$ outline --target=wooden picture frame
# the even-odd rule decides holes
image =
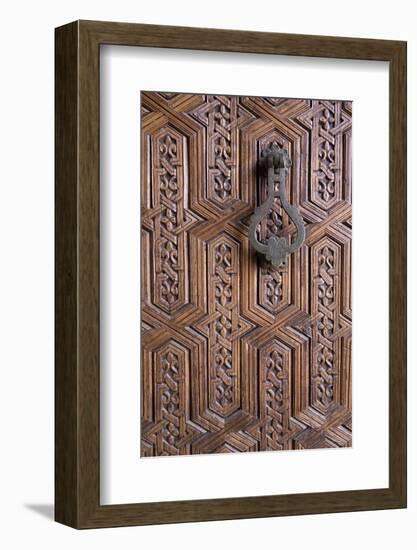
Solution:
[[[340,512],[406,507],[406,42],[332,37],[86,21],[77,21],[56,29],[56,327],[55,476],[56,488],[55,521],[77,528],[92,528]],[[99,256],[99,46],[107,44],[331,58],[384,61],[389,62],[390,113],[389,204],[390,249],[389,267],[389,488],[283,495],[110,505],[100,505],[100,453]]]

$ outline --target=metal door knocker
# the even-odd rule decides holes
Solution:
[[[288,256],[299,248],[303,244],[305,237],[305,229],[302,217],[297,207],[290,204],[287,199],[285,186],[288,169],[291,164],[287,151],[276,146],[271,146],[263,151],[261,155],[261,165],[267,170],[268,193],[266,201],[256,208],[249,227],[249,238],[252,245],[256,251],[265,255],[267,259],[271,262],[273,266],[278,267],[287,263]],[[261,220],[266,216],[273,206],[275,198],[278,197],[284,210],[295,225],[297,230],[297,236],[291,244],[283,237],[270,236],[265,243],[258,240],[257,233],[257,227]],[[279,183],[279,189],[276,188],[276,183]]]

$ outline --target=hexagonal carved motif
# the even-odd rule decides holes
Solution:
[[[142,270],[141,456],[272,451],[351,446],[352,439],[351,406],[351,133],[352,105],[346,101],[198,95],[159,91],[141,93],[142,130],[141,153]],[[288,172],[287,199],[299,209],[307,231],[304,245],[290,256],[287,267],[273,268],[250,247],[247,228],[254,209],[265,200],[265,174],[258,168],[262,149],[275,144],[286,149],[292,164]],[[273,209],[257,228],[260,241],[274,235],[294,239],[294,226],[275,198]]]

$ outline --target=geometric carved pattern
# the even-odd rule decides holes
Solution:
[[[154,456],[265,451],[352,446],[351,387],[351,241],[352,223],[351,200],[351,103],[346,101],[199,95],[163,92],[141,92],[141,219],[142,223],[141,298],[142,307],[141,416],[141,456]],[[307,229],[304,245],[289,257],[288,265],[276,268],[255,254],[248,241],[248,224],[255,208],[266,200],[267,182],[259,167],[260,152],[273,144],[286,149],[291,160],[286,186],[289,202],[299,209]],[[277,197],[271,210],[258,226],[258,239],[265,240],[273,235],[291,240],[296,230]]]
[[[229,202],[239,198],[238,162],[239,148],[239,129],[251,115],[240,105],[236,96],[207,96],[207,101],[191,113],[206,128],[207,146],[207,183],[206,190],[208,200],[222,207]]]
[[[154,178],[156,195],[159,201],[160,211],[154,222],[154,234],[155,282],[154,289],[159,292],[155,297],[155,305],[168,312],[172,311],[187,300],[186,289],[184,283],[184,260],[185,256],[184,239],[184,234],[177,234],[181,209],[181,197],[183,186],[184,167],[183,158],[183,150],[181,137],[176,135],[169,128],[165,128],[155,136],[153,136],[155,161],[154,162]]]
[[[279,341],[275,340],[261,350],[260,363],[260,405],[261,417],[264,421],[260,443],[260,450],[277,450],[285,448],[285,436],[289,430],[290,410],[290,404],[289,375],[291,368],[291,350],[284,347]]]
[[[162,351],[155,354],[155,416],[156,423],[163,422],[163,428],[157,434],[155,438],[155,447],[159,455],[175,454],[179,454],[180,444],[185,435],[186,429],[183,411],[187,409],[187,395],[186,388],[187,384],[186,375],[186,356],[184,352],[173,343],[169,343]]]
[[[345,130],[351,126],[351,115],[342,109],[342,102],[336,101],[313,100],[311,108],[300,116],[298,120],[306,125],[311,131],[311,140],[313,148],[311,156],[311,168],[312,182],[311,189],[313,201],[323,208],[328,209],[340,200],[342,193],[342,173],[341,169],[343,134]]]
[[[337,274],[340,273],[340,257],[338,246],[333,245],[329,239],[323,238],[313,249],[314,279],[313,296],[312,301],[313,305],[312,312],[317,320],[314,326],[312,341],[313,345],[313,359],[312,368],[313,372],[312,403],[325,410],[332,404],[335,397],[334,393],[338,370],[336,366],[338,354],[336,347],[337,340],[335,337],[337,328],[337,308],[339,287]]]
[[[209,401],[214,411],[222,415],[230,414],[230,411],[238,405],[239,363],[234,344],[233,331],[236,319],[236,288],[238,284],[238,256],[236,247],[226,237],[222,237],[213,245],[209,243],[208,265],[211,272],[209,276],[211,295],[215,297],[209,307],[209,312],[213,317],[210,324],[208,344],[211,351],[209,359],[209,376],[210,380],[209,393]]]

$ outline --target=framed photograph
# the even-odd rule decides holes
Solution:
[[[85,21],[76,21],[56,30],[56,520],[77,529],[396,508],[406,507],[406,42]]]

